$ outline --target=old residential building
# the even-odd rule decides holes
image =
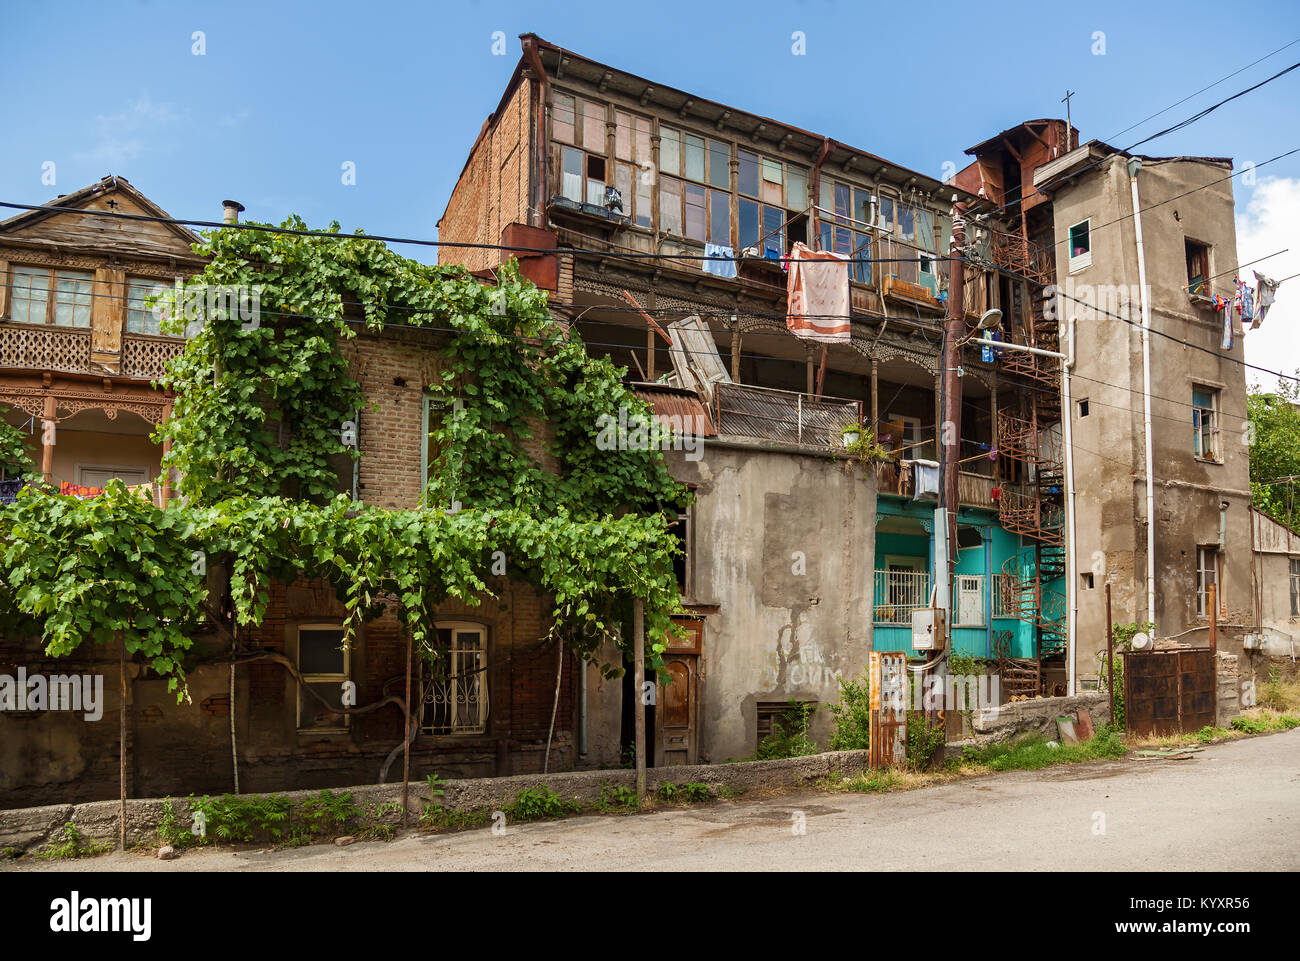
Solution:
[[[707,408],[711,432],[701,460],[670,456],[677,477],[694,486],[699,500],[684,521],[688,554],[682,601],[699,622],[691,652],[674,670],[689,682],[666,695],[684,750],[678,752],[660,732],[659,760],[722,760],[749,753],[788,698],[825,704],[838,696],[835,677],[863,671],[869,649],[911,651],[911,612],[929,605],[934,584],[934,500],[914,497],[915,472],[936,459],[941,379],[940,347],[953,197],[978,205],[979,197],[852,146],[603,65],[529,34],[498,106],[479,133],[438,227],[443,242],[509,246],[554,279],[552,311],[572,324],[593,352],[609,355],[667,416],[681,407],[663,385],[684,387]],[[1065,687],[1064,603],[1043,604],[1059,594],[1061,528],[1045,534],[1043,519],[1060,498],[1060,481],[1033,459],[1037,438],[1027,403],[1052,375],[972,348],[964,364],[954,650],[1001,660],[1006,688],[1020,694]],[[993,218],[974,241],[981,255],[966,277],[968,320],[993,307],[1004,311],[1004,339],[1048,347],[1056,333],[1035,321],[1031,281],[1051,282],[1054,264],[1006,218]],[[822,347],[789,333],[784,260],[795,243],[850,255],[851,340]],[[863,475],[835,457],[841,426],[859,419],[899,456]],[[611,730],[627,698],[598,686],[590,671],[585,729]],[[440,256],[486,273],[514,252],[447,246]],[[588,761],[616,758],[615,745],[592,740]],[[1003,457],[1002,424],[1013,427],[1016,457]],[[824,744],[830,723],[823,710],[813,732]]]

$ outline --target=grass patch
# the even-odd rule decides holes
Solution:
[[[525,789],[519,792],[514,801],[503,810],[512,821],[523,822],[560,819],[581,809],[577,802],[563,799],[544,783],[535,789]]]
[[[1104,727],[1094,737],[1075,745],[1050,743],[1040,735],[1026,735],[1005,743],[989,745],[981,748],[966,747],[957,764],[983,767],[993,771],[1022,770],[1035,770],[1061,763],[1074,763],[1122,757],[1129,749],[1120,732]]]

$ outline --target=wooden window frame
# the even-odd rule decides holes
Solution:
[[[90,330],[93,325],[95,294],[94,290],[95,272],[90,271],[62,269],[54,266],[11,262],[9,268],[9,294],[6,299],[7,315],[4,319],[17,323],[46,325],[78,330]],[[40,271],[46,273],[46,298],[44,304],[44,318],[40,321],[32,321],[29,309],[25,320],[13,320],[14,295],[17,289],[14,279],[19,269],[29,271]],[[74,319],[77,307],[84,306],[86,324],[62,323],[57,322],[57,309],[61,302],[58,284],[61,274],[63,279],[88,284],[88,290],[83,294],[74,291],[72,303]],[[77,298],[83,296],[87,299],[84,304],[78,303]],[[33,303],[29,297],[19,298],[28,304]]]
[[[1223,554],[1218,545],[1198,545],[1196,555],[1196,613],[1198,617],[1208,617],[1210,612],[1208,606],[1208,587],[1210,582],[1206,579],[1206,575],[1212,573],[1216,596],[1221,611],[1226,610],[1222,581],[1223,567]],[[1213,556],[1213,568],[1206,567],[1206,556]]]
[[[1219,388],[1203,384],[1193,384],[1193,401],[1192,405],[1194,434],[1193,457],[1199,462],[1213,464],[1223,464],[1223,456],[1221,439],[1220,410],[1221,392]],[[1211,404],[1208,408],[1195,403],[1195,395],[1198,391],[1209,395]],[[1204,438],[1208,432],[1211,449],[1206,453]],[[1207,412],[1209,416],[1209,424],[1207,429],[1206,420]]]
[[[1196,240],[1192,238],[1185,237],[1185,251],[1187,266],[1187,290],[1190,297],[1206,300],[1212,299],[1210,257],[1211,245]],[[1201,273],[1199,283],[1193,284],[1193,259],[1198,260]]]
[[[302,670],[302,631],[322,630],[339,631],[342,637],[346,636],[341,622],[325,620],[304,622],[296,625],[294,633],[295,657],[302,683],[296,685],[297,695],[295,726],[299,735],[337,735],[350,733],[351,715],[345,714],[340,716],[337,724],[317,727],[303,727],[304,686],[310,683],[328,683],[337,681],[340,685],[352,679],[351,643],[342,647],[343,661],[343,674],[327,673],[307,673]]]
[[[1085,219],[1069,226],[1066,232],[1066,239],[1068,259],[1068,272],[1072,274],[1092,266],[1092,244],[1091,217]],[[1075,256],[1073,244],[1074,230],[1079,227],[1085,227],[1087,234],[1087,250]]]

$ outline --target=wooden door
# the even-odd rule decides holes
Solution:
[[[699,664],[702,645],[703,621],[695,619],[674,619],[683,637],[670,638],[663,659],[671,683],[658,685],[655,715],[655,765],[660,767],[698,764],[699,712]]]

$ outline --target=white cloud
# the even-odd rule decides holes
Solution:
[[[175,129],[181,118],[169,103],[155,104],[146,93],[117,113],[97,115],[91,123],[91,148],[77,154],[75,159],[80,162],[102,165],[104,174],[111,172],[127,174],[126,165],[151,150],[163,151],[172,149],[176,141]]]
[[[1255,269],[1274,279],[1281,279],[1300,272],[1300,178],[1266,178],[1259,181],[1236,220],[1238,263],[1246,264],[1284,249],[1286,253],[1243,268],[1241,280],[1253,286]],[[1266,319],[1258,330],[1246,332],[1245,355],[1248,363],[1292,374],[1300,365],[1300,276],[1282,284]],[[1272,389],[1276,379],[1247,368],[1247,383],[1259,382]]]

